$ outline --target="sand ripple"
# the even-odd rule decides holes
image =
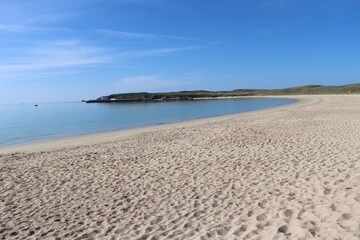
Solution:
[[[257,113],[219,122],[206,123],[196,126],[145,133],[109,143],[32,153],[14,153],[0,156],[0,239],[9,239],[203,239],[360,239],[360,96],[319,96],[310,104],[262,114]]]

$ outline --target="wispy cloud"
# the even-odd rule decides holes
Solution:
[[[18,49],[17,56],[12,59],[12,63],[5,64],[0,61],[0,73],[7,74],[23,72],[32,72],[42,70],[77,67],[103,63],[110,61],[105,49],[89,46],[84,46],[82,43],[75,40],[57,40],[59,41],[44,42],[34,47],[23,49]]]
[[[123,38],[142,39],[147,39],[162,38],[180,40],[195,40],[197,39],[193,39],[179,36],[167,35],[155,34],[149,33],[129,32],[123,31],[119,31],[107,29],[94,29],[93,31],[104,36],[109,37]]]
[[[58,1],[40,0],[25,1],[17,0],[2,0],[0,7],[0,22],[5,23],[9,23],[30,25],[36,24],[47,25],[50,23],[56,23],[76,18],[81,16],[81,8],[86,2],[82,0],[76,1],[70,1],[66,0],[59,2]]]
[[[207,45],[203,46],[189,46],[169,48],[162,48],[138,50],[132,50],[124,52],[116,48],[109,48],[98,47],[76,39],[61,39],[57,40],[38,41],[22,46],[18,46],[11,49],[11,53],[0,59],[0,77],[8,79],[28,79],[30,75],[35,76],[51,76],[50,72],[55,72],[70,71],[84,67],[92,66],[107,67],[116,66],[116,68],[123,67],[123,63],[129,58],[140,57],[146,57],[164,55],[178,52],[209,47]],[[160,83],[165,80],[157,78],[146,79],[153,84]],[[137,82],[147,80],[143,77],[131,78],[132,82]],[[129,79],[123,79],[124,83]],[[167,85],[171,82],[166,81]],[[21,32],[23,29],[19,29]]]
[[[0,24],[0,31],[7,32],[21,33],[36,32],[55,31],[72,31],[71,29],[67,28],[63,28],[45,27],[34,26],[16,25],[4,24]]]
[[[168,54],[176,52],[187,51],[189,50],[206,48],[209,46],[184,46],[186,47],[170,48],[163,48],[144,50],[130,51],[122,53],[120,56],[125,57],[141,57],[154,56]]]

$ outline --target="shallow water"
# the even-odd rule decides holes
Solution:
[[[276,98],[252,98],[250,99],[228,99],[206,100],[162,102],[114,103],[94,103],[90,104],[82,103],[55,103],[39,104],[38,108],[31,104],[5,105],[0,105],[0,145],[13,144],[82,134],[100,132],[144,126],[175,122],[194,119],[249,111],[273,107],[291,103],[297,101],[292,99]]]

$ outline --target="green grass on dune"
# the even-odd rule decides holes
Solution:
[[[132,93],[112,94],[107,97],[110,99],[115,99],[118,101],[145,101],[168,100],[187,100],[197,98],[222,97],[239,96],[254,96],[277,95],[305,95],[328,94],[360,94],[360,84],[348,84],[350,85],[335,86],[313,85],[308,85],[290,88],[280,89],[236,89],[232,91],[207,91],[203,90],[189,91],[169,92],[153,93],[144,92]]]

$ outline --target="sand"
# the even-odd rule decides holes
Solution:
[[[360,239],[360,96],[296,96],[300,101],[295,104],[255,112],[139,129],[76,137],[27,145],[7,147],[0,150],[0,239],[319,239]]]

